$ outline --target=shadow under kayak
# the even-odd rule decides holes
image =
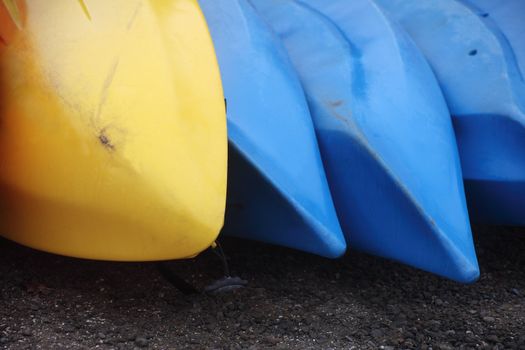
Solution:
[[[258,10],[280,36],[299,75],[309,103],[334,201],[349,246],[381,256],[394,259],[461,282],[470,282],[478,278],[479,272],[470,229],[464,196],[459,160],[452,126],[445,103],[433,74],[422,56],[409,40],[387,20],[380,10],[367,0],[351,1],[287,1],[251,0]]]
[[[199,0],[209,26],[219,62],[227,105],[228,134],[230,143],[227,206],[225,225],[222,233],[268,242],[298,249],[328,257],[337,257],[344,253],[346,244],[338,222],[325,175],[310,115],[301,85],[281,43],[248,3],[243,0]]]
[[[523,75],[525,38],[525,15],[523,2],[515,1],[478,1],[432,0],[427,1],[411,0],[379,0],[382,6],[405,28],[422,51],[431,65],[438,79],[452,115],[459,147],[470,213],[473,220],[497,224],[525,225],[525,116],[525,85]]]

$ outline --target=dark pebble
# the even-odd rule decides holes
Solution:
[[[493,334],[490,335],[486,337],[487,340],[494,343],[498,343],[499,341],[499,339],[497,335]]]
[[[64,324],[63,331],[69,333],[73,332],[78,328],[70,324],[66,324],[65,326]]]
[[[264,338],[264,340],[265,342],[271,345],[275,345],[279,343],[281,341],[276,337],[272,336],[268,336]]]
[[[370,333],[370,334],[372,337],[377,339],[382,337],[383,335],[383,331],[380,329],[373,329]]]
[[[149,345],[149,341],[146,338],[142,337],[137,337],[134,342],[138,347],[144,348],[148,346]]]
[[[27,328],[22,328],[20,332],[23,336],[28,337],[33,335],[33,331],[32,333],[31,329]]]
[[[516,288],[512,288],[511,291],[511,293],[517,296],[521,296],[521,294],[520,290],[519,290]]]

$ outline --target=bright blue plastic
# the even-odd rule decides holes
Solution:
[[[286,246],[330,257],[337,257],[344,253],[346,244],[338,222],[326,179],[311,118],[301,85],[281,43],[248,2],[241,0],[199,0],[208,23],[218,58],[227,105],[228,131],[230,143],[227,207],[224,233]]]
[[[349,246],[378,255],[390,258],[463,282],[473,282],[479,274],[466,208],[457,149],[451,122],[445,103],[433,74],[422,56],[404,34],[392,25],[375,5],[367,0],[316,0],[302,1],[252,0],[256,8],[280,35],[303,84],[316,129],[323,159],[339,218]]]
[[[476,13],[486,21],[493,22],[501,32],[511,47],[519,68],[521,77],[525,75],[525,0],[463,0],[463,2],[473,8]]]
[[[467,1],[443,0],[379,0],[389,13],[403,25],[423,52],[431,65],[439,81],[452,114],[457,137],[471,216],[476,221],[500,224],[525,225],[525,84],[524,80],[525,54],[525,2],[521,0],[492,1],[486,0]]]

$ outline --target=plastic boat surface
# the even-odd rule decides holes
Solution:
[[[463,2],[452,0],[380,0],[381,5],[405,28],[422,51],[431,65],[439,81],[452,115],[459,147],[470,213],[473,220],[497,224],[525,225],[525,84],[524,80],[525,54],[525,3],[521,1],[494,1],[482,0]]]
[[[445,102],[434,76],[424,58],[404,33],[387,19],[379,8],[367,0],[341,1],[309,0],[305,1],[251,0],[256,8],[280,36],[299,75],[311,110],[327,175],[339,218],[349,246],[395,260],[463,282],[472,282],[479,274],[464,197],[460,164],[452,125]]]
[[[281,43],[246,0],[200,0],[217,52],[227,104],[228,132],[230,144],[227,207],[224,233],[290,247],[329,257],[336,257],[344,253],[346,244],[338,222],[325,175],[312,122],[302,87]]]
[[[195,0],[114,0],[91,0],[87,2],[89,17],[76,1],[64,0],[0,1],[0,117],[2,121],[0,136],[0,234],[28,246],[55,253],[84,258],[112,260],[159,260],[192,257],[211,245],[223,225],[226,193],[227,147],[226,120],[219,70],[205,20]],[[17,3],[19,15],[9,16],[6,3]]]

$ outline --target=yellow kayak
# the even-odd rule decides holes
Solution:
[[[0,0],[0,235],[31,247],[70,256],[107,260],[140,261],[184,258],[194,256],[211,245],[222,227],[225,207],[227,142],[225,110],[218,67],[207,27],[196,0],[89,0],[83,5],[71,0]]]

